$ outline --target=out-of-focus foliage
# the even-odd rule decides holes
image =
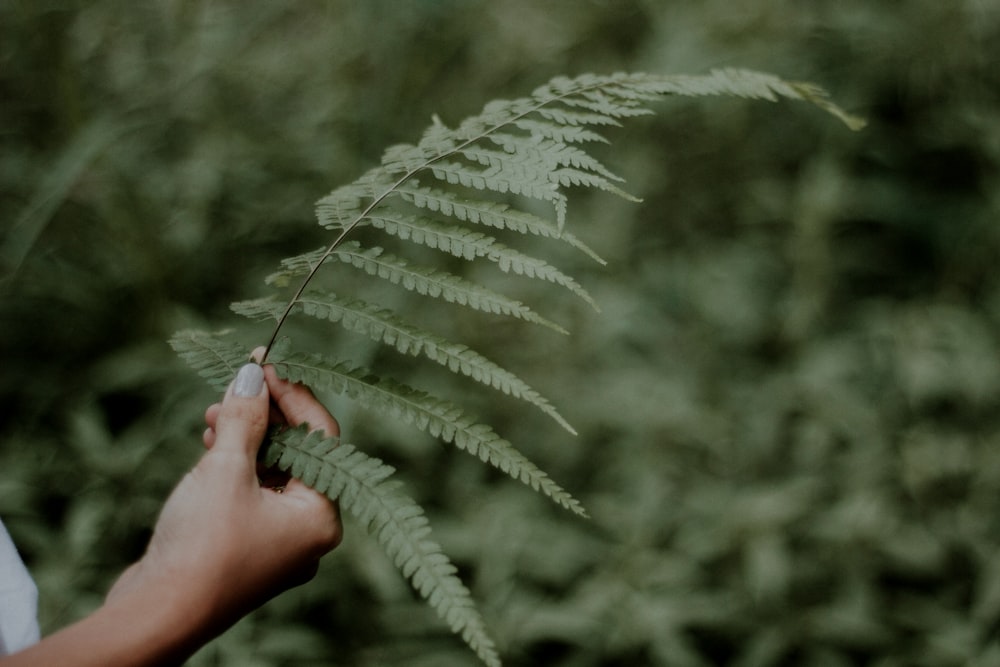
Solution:
[[[575,438],[513,402],[480,399],[479,413],[585,503],[593,519],[576,519],[510,481],[399,426],[330,402],[351,440],[400,468],[410,494],[427,508],[441,545],[460,565],[510,665],[991,665],[1000,660],[1000,287],[994,268],[1000,258],[1000,4],[969,1],[527,2],[147,2],[8,0],[0,3],[0,336],[4,369],[0,382],[0,511],[41,586],[43,627],[49,631],[93,609],[116,572],[140,553],[161,501],[199,452],[200,414],[214,396],[175,360],[164,340],[177,328],[223,323],[230,301],[252,295],[277,258],[319,245],[311,202],[374,164],[386,146],[415,137],[436,111],[454,123],[496,97],[513,97],[558,74],[600,71],[698,72],[719,66],[748,67],[821,83],[871,124],[855,135],[813,111],[735,102],[668,102],[655,117],[616,131],[604,162],[626,177],[641,206],[590,194],[571,202],[568,228],[610,260],[606,270],[582,262],[574,271],[606,312],[598,317],[569,298],[551,305],[574,335],[542,337],[527,347],[517,326],[477,327],[456,314],[489,351],[549,395],[580,433]],[[421,603],[371,542],[348,525],[348,537],[311,584],[274,601],[195,656],[194,665],[469,665],[476,660]],[[421,385],[448,381],[345,335],[342,342]]]

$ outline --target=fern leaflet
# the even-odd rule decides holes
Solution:
[[[373,275],[423,295],[437,298],[488,313],[507,315],[545,326],[561,333],[568,333],[563,327],[537,314],[528,307],[515,300],[447,272],[413,265],[406,260],[384,252],[381,248],[364,248],[355,242],[349,242],[334,251],[340,260]]]
[[[183,330],[175,333],[168,342],[172,348],[180,357],[215,389],[224,392],[240,367],[248,361],[248,353],[243,345],[223,339],[231,334],[232,330],[225,330],[213,334],[194,330]]]
[[[542,237],[560,240],[583,252],[602,265],[607,263],[597,255],[598,254],[570,233],[559,229],[550,221],[530,213],[514,209],[505,204],[487,201],[467,200],[441,190],[420,187],[418,182],[415,178],[412,182],[400,186],[395,192],[413,205],[447,217],[453,217],[460,221],[503,229],[509,229],[522,234],[528,233]]]
[[[572,278],[543,260],[526,254],[501,244],[494,238],[463,227],[446,225],[430,219],[401,215],[374,215],[367,217],[373,226],[399,238],[428,246],[467,260],[484,257],[495,263],[503,272],[511,272],[531,278],[539,278],[562,286],[581,298],[599,312],[599,308],[589,293]]]

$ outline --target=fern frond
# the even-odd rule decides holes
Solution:
[[[454,275],[446,272],[413,265],[403,259],[385,252],[380,248],[363,248],[358,242],[349,242],[333,251],[340,260],[363,270],[367,273],[423,295],[439,298],[484,312],[510,316],[541,325],[565,334],[569,333],[557,324],[539,315],[520,302]]]
[[[592,187],[615,194],[625,199],[637,202],[641,200],[612,183],[624,180],[580,148],[552,141],[537,141],[533,138],[497,132],[488,136],[489,140],[501,146],[503,150],[498,151],[476,147],[462,151],[463,156],[502,173],[515,173],[539,182],[546,180],[553,185],[567,187],[572,185]]]
[[[533,404],[569,428],[550,404],[516,376],[468,348],[412,326],[381,307],[308,289],[316,274],[335,259],[411,291],[484,312],[515,317],[566,332],[524,304],[465,279],[433,268],[416,266],[377,247],[363,248],[351,235],[362,226],[469,260],[487,258],[502,270],[563,286],[595,305],[576,280],[538,258],[521,253],[470,227],[474,225],[561,241],[603,263],[598,254],[566,229],[569,188],[595,188],[635,201],[621,186],[621,179],[584,149],[607,140],[599,132],[650,112],[647,105],[668,96],[725,96],[776,101],[782,98],[809,102],[858,130],[865,122],[837,107],[819,87],[757,72],[724,68],[701,76],[665,76],[625,73],[556,78],[521,99],[489,101],[479,113],[450,128],[436,117],[416,144],[398,144],[385,150],[381,163],[351,184],[336,189],[315,204],[318,222],[334,234],[325,247],[282,260],[281,268],[266,281],[280,288],[299,281],[290,300],[261,299],[234,304],[235,310],[249,317],[273,317],[276,321],[266,353],[282,377],[345,394],[359,403],[409,423],[486,461],[573,511],[585,514],[579,503],[487,425],[478,423],[453,403],[320,355],[291,353],[275,346],[280,329],[293,312],[333,321],[407,354],[421,354],[450,369]],[[426,539],[428,529],[421,510],[397,494],[384,465],[347,446],[335,450],[328,442],[301,440],[274,444],[276,460],[308,483],[337,497],[365,523],[425,598],[490,666],[499,662],[464,589],[438,547]],[[182,357],[217,387],[223,388],[246,358],[245,349],[225,335],[181,331],[170,342]],[[539,215],[517,207],[519,197],[552,205],[551,215]]]
[[[494,100],[486,103],[481,113],[464,119],[452,133],[458,146],[464,146],[512,122],[533,112],[536,107],[536,101],[529,98],[520,98],[512,100]]]
[[[553,183],[563,187],[578,186],[595,188],[618,196],[631,202],[641,202],[641,199],[620,188],[601,175],[578,169],[566,167],[552,171],[549,177]]]
[[[430,527],[424,511],[417,503],[399,491],[399,483],[389,479],[395,469],[347,444],[339,444],[337,439],[324,437],[318,431],[308,435],[303,429],[293,429],[274,435],[263,456],[265,465],[276,466],[332,499],[338,500],[342,509],[353,515],[380,544],[394,564],[456,634],[460,634],[481,660],[490,667],[499,667],[501,663],[491,638],[468,590],[456,575],[456,569],[436,542],[429,538]]]
[[[568,200],[558,189],[557,184],[537,178],[543,173],[523,166],[520,170],[505,171],[500,167],[493,167],[485,169],[476,169],[459,162],[442,162],[434,162],[428,168],[434,177],[453,185],[460,185],[469,189],[486,190],[502,194],[512,194],[550,203],[556,209],[557,225],[561,228],[565,222]]]
[[[270,362],[283,378],[348,396],[368,408],[390,414],[446,442],[451,443],[548,496],[557,503],[582,516],[587,515],[580,503],[486,424],[477,423],[455,404],[432,396],[387,378],[374,376],[345,362],[332,361],[317,355],[292,354]],[[177,333],[171,340],[171,345],[188,364],[217,387],[225,389],[238,369],[248,360],[245,348],[237,342],[204,332],[186,331]]]
[[[175,333],[168,341],[174,351],[216,390],[225,391],[238,370],[249,361],[249,355],[244,347],[226,338],[232,330],[226,330],[214,333],[194,330],[183,330]]]
[[[390,311],[360,300],[346,300],[335,294],[312,291],[300,297],[296,305],[307,315],[341,324],[344,328],[395,348],[402,354],[420,355],[467,377],[534,405],[572,434],[576,434],[575,430],[544,397],[513,373],[464,345],[453,342],[407,323]],[[237,313],[253,319],[278,318],[285,306],[270,297],[233,303],[230,307]]]
[[[437,249],[463,259],[470,260],[488,255],[489,249],[497,242],[493,238],[460,226],[448,226],[428,218],[420,218],[400,213],[371,214],[366,220],[373,226],[401,239],[415,242],[433,249]]]
[[[347,230],[362,214],[362,210],[381,197],[386,190],[391,187],[393,182],[385,167],[372,169],[353,183],[339,187],[316,202],[316,213],[319,224],[328,229]]]
[[[727,68],[713,70],[707,75],[681,75],[668,77],[646,74],[619,74],[612,77],[619,84],[607,89],[611,91],[621,88],[630,93],[640,91],[660,96],[667,95],[694,96],[732,96],[747,99],[757,99],[775,102],[780,98],[809,102],[840,120],[852,130],[859,130],[865,126],[866,120],[846,112],[830,100],[825,90],[811,83],[788,81],[774,75],[750,70]]]
[[[273,296],[267,296],[254,299],[230,303],[230,309],[235,313],[256,321],[262,321],[270,319],[277,320],[281,315],[285,309],[286,305],[277,301]],[[299,309],[298,304],[294,308]]]
[[[319,355],[293,354],[271,362],[282,377],[314,387],[344,394],[371,409],[390,414],[416,427],[477,457],[534,489],[543,493],[562,506],[582,516],[587,514],[581,504],[507,441],[502,438],[488,425],[478,423],[452,402],[432,396],[387,378],[373,376],[346,363],[328,360]]]
[[[545,119],[561,125],[582,127],[592,125],[611,127],[620,127],[621,123],[613,117],[604,114],[567,109],[552,106],[540,108],[537,113]]]
[[[495,202],[464,199],[444,190],[423,187],[415,180],[398,187],[395,191],[405,200],[417,207],[465,222],[501,229],[508,229],[523,234],[528,233],[546,238],[559,239],[586,254],[602,265],[607,263],[598,254],[570,233],[559,229],[550,221],[530,213],[514,209],[507,205]]]
[[[523,152],[544,163],[546,168],[551,171],[563,167],[572,167],[595,172],[612,181],[623,182],[623,178],[615,174],[597,160],[580,148],[566,143],[554,141],[541,141],[534,137],[497,132],[488,137],[490,141],[502,147],[504,151],[509,153]]]
[[[518,301],[449,273],[414,265],[379,248],[363,248],[359,243],[351,241],[336,249],[331,255],[369,274],[429,297],[438,298],[483,312],[513,317],[544,326],[564,334],[568,333],[564,328],[542,316]],[[525,275],[544,277],[566,287],[596,307],[596,303],[585,290],[566,276],[554,270],[549,271],[526,256],[522,256],[522,261],[512,253],[504,253],[502,245],[493,252],[498,263]],[[265,283],[285,287],[297,276],[308,275],[320,264],[331,259],[330,250],[321,248],[283,259],[281,263],[283,268],[267,277]]]
[[[494,238],[462,227],[445,225],[428,218],[421,218],[399,214],[370,215],[367,220],[375,227],[401,239],[413,241],[467,260],[483,257],[497,264],[501,270],[532,278],[539,278],[564,287],[581,298],[599,312],[600,308],[587,291],[572,278],[541,259],[527,255],[500,243]]]
[[[525,131],[534,139],[548,139],[567,144],[593,142],[606,144],[610,142],[603,136],[584,127],[576,126],[566,126],[538,119],[531,119],[525,118],[512,122],[513,126]]]
[[[561,102],[570,107],[584,109],[603,118],[623,119],[653,114],[651,110],[640,105],[640,100],[650,101],[656,98],[653,94],[642,95],[635,91],[608,87],[604,90],[592,90],[581,93],[580,97],[575,98],[571,97],[564,98]],[[603,119],[597,124],[604,124]]]
[[[316,268],[330,257],[327,248],[319,248],[314,250],[295,255],[281,260],[282,269],[269,275],[265,279],[265,284],[285,287],[296,277],[310,274]]]

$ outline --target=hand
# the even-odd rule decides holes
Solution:
[[[3,667],[31,667],[35,665],[59,665],[67,667],[152,667],[181,664],[202,645],[273,596],[314,576],[320,558],[339,544],[343,532],[336,505],[297,480],[284,478],[280,489],[259,483],[256,457],[269,422],[294,425],[307,424],[332,436],[340,434],[337,423],[305,387],[280,380],[273,368],[250,364],[241,369],[222,402],[207,409],[204,441],[208,449],[196,466],[181,480],[164,505],[145,555],[117,580],[103,606],[90,615],[18,653],[0,659]]]
[[[208,451],[178,485],[165,504],[144,557],[124,573],[108,595],[107,604],[145,589],[162,590],[167,586],[173,599],[189,607],[188,612],[216,634],[282,591],[305,582],[314,577],[320,557],[338,545],[343,533],[336,505],[295,479],[282,478],[280,487],[259,483],[256,456],[269,423],[309,426],[333,436],[339,435],[339,425],[305,387],[279,379],[273,367],[249,364],[241,370],[221,402],[206,410],[207,427],[203,439]]]

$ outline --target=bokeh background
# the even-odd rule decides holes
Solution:
[[[549,396],[580,432],[570,437],[540,413],[491,395],[471,393],[468,404],[585,503],[593,518],[583,521],[455,450],[330,396],[349,440],[394,463],[479,602],[508,665],[977,666],[1000,665],[1000,73],[1000,1],[597,0],[243,1],[0,0],[0,512],[40,585],[42,628],[50,632],[95,608],[116,573],[141,553],[160,504],[199,452],[202,411],[215,397],[164,342],[178,328],[230,326],[229,302],[254,296],[279,259],[322,243],[311,209],[316,199],[376,163],[386,145],[416,139],[435,113],[452,125],[494,98],[521,96],[555,75],[624,70],[698,74],[719,66],[749,67],[819,83],[870,125],[856,134],[807,104],[669,99],[656,113],[608,134],[614,143],[598,153],[645,201],[638,205],[584,192],[570,201],[570,228],[609,260],[607,268],[570,256],[565,264],[602,304],[600,316],[556,290],[516,287],[574,332],[569,338],[518,326],[489,326],[458,311],[452,324]],[[474,657],[418,598],[360,527],[347,524],[348,536],[312,583],[273,602],[200,652],[189,664],[247,667],[289,665],[474,665]],[[458,382],[358,343],[345,333],[328,339],[381,370],[435,390],[468,393]]]

